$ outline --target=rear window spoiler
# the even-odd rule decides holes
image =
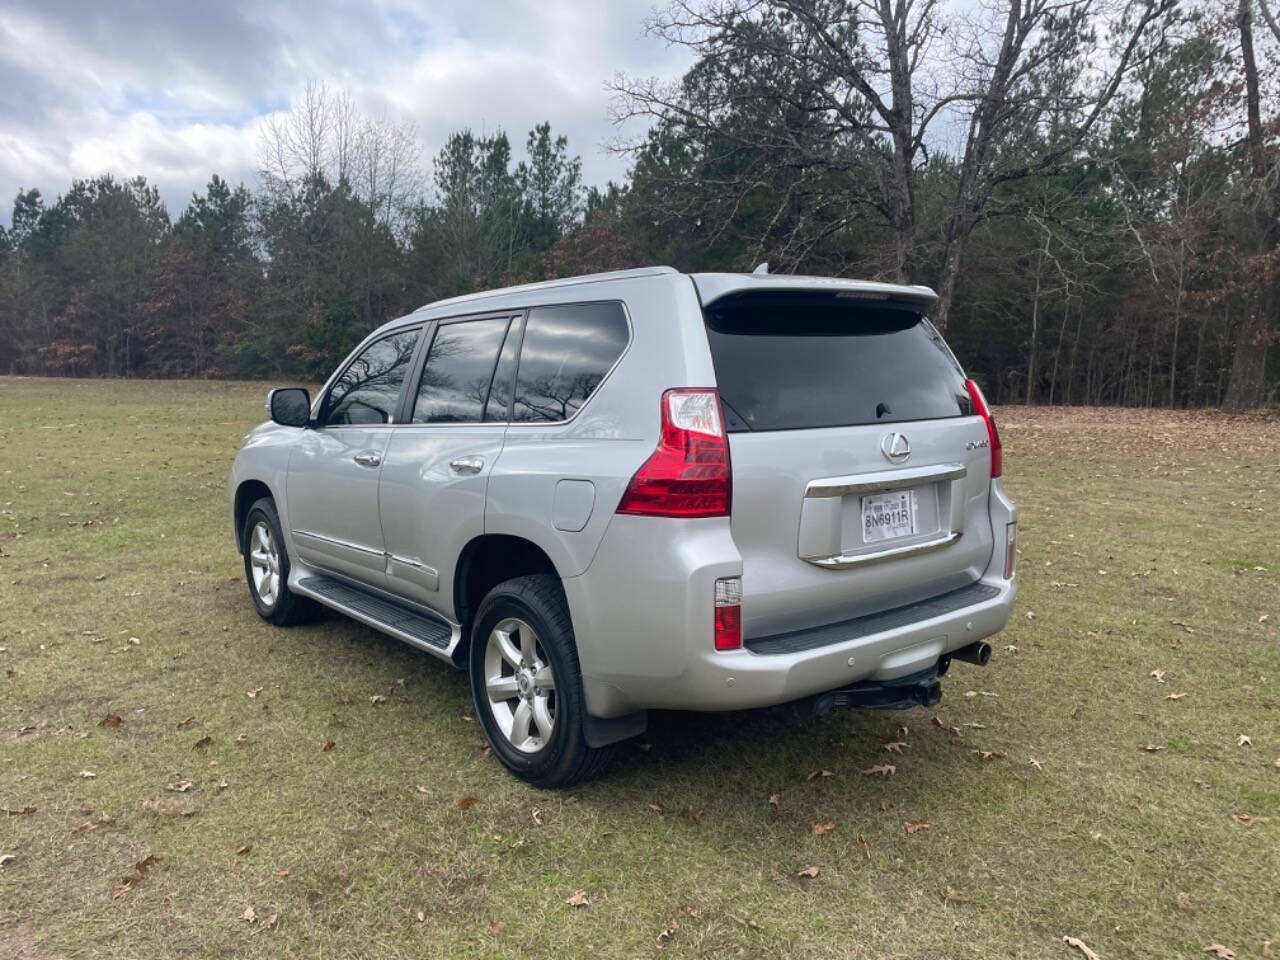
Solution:
[[[757,293],[799,293],[830,294],[836,297],[899,305],[925,313],[936,302],[937,296],[930,288],[922,286],[893,284],[835,278],[769,274],[704,273],[690,275],[704,308],[724,298]]]

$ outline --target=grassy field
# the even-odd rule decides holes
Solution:
[[[249,602],[231,537],[224,490],[229,463],[247,427],[262,417],[262,385],[0,380],[0,807],[0,957],[629,957],[1084,958],[1064,937],[1079,938],[1101,957],[1198,957],[1212,943],[1250,958],[1280,952],[1280,422],[1194,413],[1002,409],[1008,485],[1022,512],[1019,605],[988,669],[956,664],[937,712],[838,713],[797,731],[766,715],[666,715],[599,780],[564,794],[535,791],[511,779],[483,749],[463,675],[386,637],[337,617],[286,631],[264,625]],[[885,762],[897,767],[889,779],[863,772]]]

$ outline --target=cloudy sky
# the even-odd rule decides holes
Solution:
[[[9,223],[13,195],[22,187],[38,187],[50,202],[75,179],[110,172],[121,176],[144,175],[158,186],[175,217],[193,190],[201,190],[211,173],[255,185],[260,122],[273,111],[286,110],[311,79],[351,92],[365,113],[415,123],[426,156],[433,156],[449,132],[467,126],[480,133],[504,128],[519,148],[532,124],[545,119],[582,156],[587,183],[601,183],[624,173],[625,162],[604,152],[603,143],[618,133],[609,120],[606,82],[619,71],[638,75],[677,76],[688,66],[687,54],[644,35],[644,22],[656,0],[302,0],[242,0],[214,3],[153,0],[4,0],[0,10],[0,222]]]

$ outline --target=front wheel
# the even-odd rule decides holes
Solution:
[[[245,575],[251,597],[260,616],[273,624],[287,626],[302,622],[310,617],[314,610],[312,601],[293,593],[288,586],[290,563],[274,501],[269,498],[262,498],[255,502],[247,513],[243,533]]]
[[[495,587],[482,602],[473,626],[470,655],[470,677],[476,712],[495,756],[516,776],[543,789],[565,787],[596,775],[613,755],[613,747],[593,748],[586,743],[584,729],[585,705],[575,641],[564,593],[557,578],[545,574],[512,579]]]

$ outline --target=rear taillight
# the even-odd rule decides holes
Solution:
[[[617,509],[618,514],[687,518],[729,516],[731,500],[731,475],[729,451],[719,397],[715,390],[682,388],[664,391],[661,402],[661,436],[658,446],[631,479]]]
[[[715,583],[714,604],[714,645],[716,650],[731,650],[738,649],[742,646],[741,627],[741,577],[716,579]]]
[[[1006,535],[1004,579],[1012,579],[1015,569],[1017,545],[1017,521],[1006,524]]]
[[[993,479],[1001,476],[1003,467],[1002,446],[997,428],[989,407],[981,390],[973,380],[966,380],[965,385],[974,405],[974,412],[983,419],[987,429],[991,460],[991,469],[990,474]]]

